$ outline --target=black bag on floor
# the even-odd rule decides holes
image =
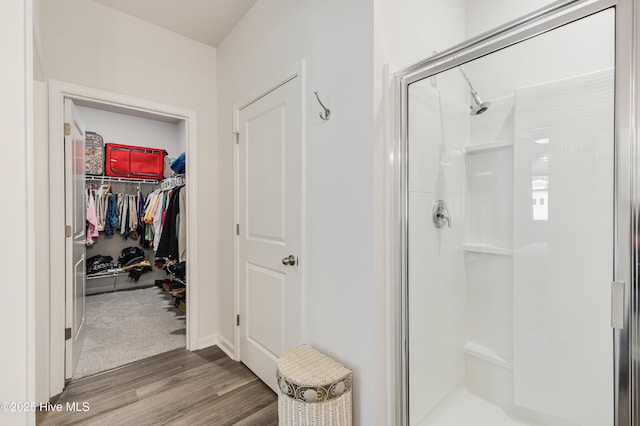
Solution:
[[[86,275],[90,275],[105,271],[114,268],[112,263],[113,259],[111,256],[99,255],[94,256],[90,257],[86,260]]]
[[[143,250],[139,247],[131,246],[132,247],[127,247],[122,250],[119,256],[119,262],[122,267],[134,264],[139,262],[145,259],[145,254]]]

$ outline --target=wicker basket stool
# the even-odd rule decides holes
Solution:
[[[296,347],[283,354],[278,363],[277,376],[279,390],[278,395],[278,414],[280,426],[350,426],[352,422],[352,374],[350,370],[327,356],[310,347],[303,344]]]

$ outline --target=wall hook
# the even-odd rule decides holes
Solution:
[[[314,95],[315,94],[318,101],[324,110],[324,112],[320,112],[319,115],[322,120],[326,121],[330,119],[331,111],[327,108],[325,106],[320,99],[318,93],[318,91],[314,91]]]

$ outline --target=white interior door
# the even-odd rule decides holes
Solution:
[[[71,378],[81,352],[84,339],[85,302],[85,255],[86,251],[85,238],[86,215],[85,192],[85,128],[76,108],[71,100],[65,99],[65,173],[66,237],[66,327],[65,370],[65,378]]]
[[[298,264],[300,229],[300,132],[299,78],[296,77],[263,96],[239,111],[239,218],[240,354],[240,360],[275,391],[276,387],[275,373],[277,360],[283,352],[300,343],[300,282]]]

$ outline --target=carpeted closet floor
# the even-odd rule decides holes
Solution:
[[[86,340],[72,379],[76,379],[105,371],[158,354],[185,347],[186,328],[185,323],[185,313],[172,305],[174,299],[157,287],[148,288],[86,296]]]

